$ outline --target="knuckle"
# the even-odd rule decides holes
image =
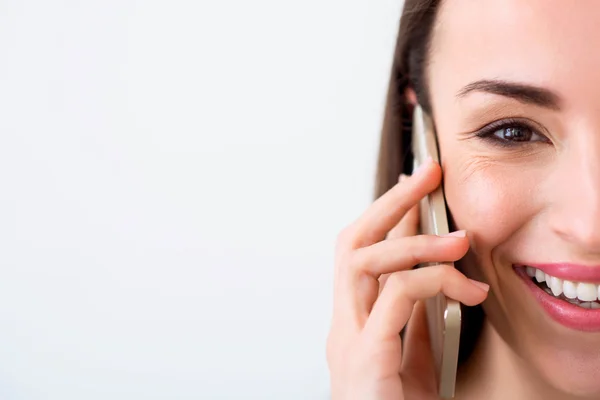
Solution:
[[[417,264],[423,262],[426,250],[430,248],[430,241],[428,236],[424,235],[419,235],[411,238],[410,245],[410,249],[409,249],[411,257],[411,263]]]
[[[398,290],[402,290],[402,289],[406,283],[406,279],[405,276],[406,275],[401,272],[397,272],[393,273],[387,278],[386,285],[391,285]]]
[[[353,225],[350,225],[345,227],[338,233],[336,241],[336,248],[338,249],[348,247],[351,242],[354,235],[354,229]]]
[[[341,231],[338,235],[336,242],[335,249],[335,270],[338,271],[345,269],[347,269],[348,264],[352,263],[354,258],[350,243],[351,243],[351,238],[353,234],[351,226],[348,226]]]
[[[354,369],[360,371],[359,376],[368,379],[374,379],[378,380],[390,374],[390,367],[397,364],[402,348],[400,337],[398,336],[397,340],[391,340],[383,342],[368,336],[364,334],[358,342],[357,352],[354,356]]]
[[[365,274],[370,275],[369,271],[373,261],[367,252],[362,249],[356,249],[358,250],[348,251],[341,256],[338,268],[343,271],[344,276],[348,278],[355,279],[362,277]]]
[[[356,272],[359,272],[365,269],[368,262],[366,258],[366,253],[359,249],[352,252],[347,255],[346,263],[349,270]]]
[[[416,265],[422,262],[422,257],[421,257],[413,251],[411,252],[410,252],[408,256],[408,260],[411,265]]]
[[[447,280],[451,277],[457,273],[457,270],[453,267],[447,264],[440,264],[435,267],[437,268],[436,269],[435,278],[443,281]]]
[[[387,367],[396,363],[399,354],[401,354],[401,344],[400,340],[381,343],[371,340],[365,349],[364,357],[369,359],[367,365],[374,367],[380,366],[383,369],[387,369]]]
[[[348,277],[350,273],[357,270],[356,264],[358,263],[357,258],[355,252],[347,251],[340,253],[336,262],[336,267],[340,277]]]

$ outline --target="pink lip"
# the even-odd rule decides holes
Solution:
[[[589,266],[563,263],[545,264],[529,264],[525,263],[523,264],[519,264],[519,266],[527,265],[538,269],[552,276],[565,280],[577,282],[600,283],[600,266]]]
[[[590,332],[600,332],[600,309],[585,309],[569,303],[563,300],[553,297],[537,286],[527,274],[524,267],[515,266],[515,270],[525,283],[541,306],[552,319],[564,326],[576,330]]]

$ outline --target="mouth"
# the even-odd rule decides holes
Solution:
[[[526,273],[536,285],[550,295],[583,308],[592,309],[600,309],[600,302],[598,302],[598,296],[600,292],[600,285],[584,282],[576,282],[568,280],[564,280],[550,275],[539,269],[529,266],[525,266]]]
[[[561,271],[562,278],[551,275],[542,269],[526,265],[514,265],[515,271],[523,280],[545,312],[555,321],[566,327],[577,330],[591,332],[600,332],[600,285],[596,283],[564,279],[564,271]]]

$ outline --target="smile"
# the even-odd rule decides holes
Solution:
[[[600,332],[600,285],[596,276],[600,270],[597,266],[592,269],[588,267],[556,265],[530,266],[521,264],[514,265],[514,269],[525,283],[545,312],[555,321],[566,327],[577,330],[592,332]],[[590,278],[586,281],[580,278]]]
[[[547,293],[557,298],[562,299],[584,308],[600,309],[600,303],[597,302],[600,291],[600,285],[583,282],[575,282],[568,280],[564,280],[550,275],[537,268],[526,266],[526,272],[529,277],[533,278],[534,282]]]

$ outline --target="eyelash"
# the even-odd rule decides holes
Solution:
[[[552,142],[544,135],[540,133],[538,129],[534,128],[532,125],[521,120],[511,119],[494,122],[486,126],[475,133],[475,135],[481,139],[489,142],[494,145],[506,148],[511,148],[529,145],[535,142],[550,143]],[[497,132],[508,128],[519,128],[531,131],[532,136],[539,136],[541,139],[523,141],[503,139],[495,135]]]

